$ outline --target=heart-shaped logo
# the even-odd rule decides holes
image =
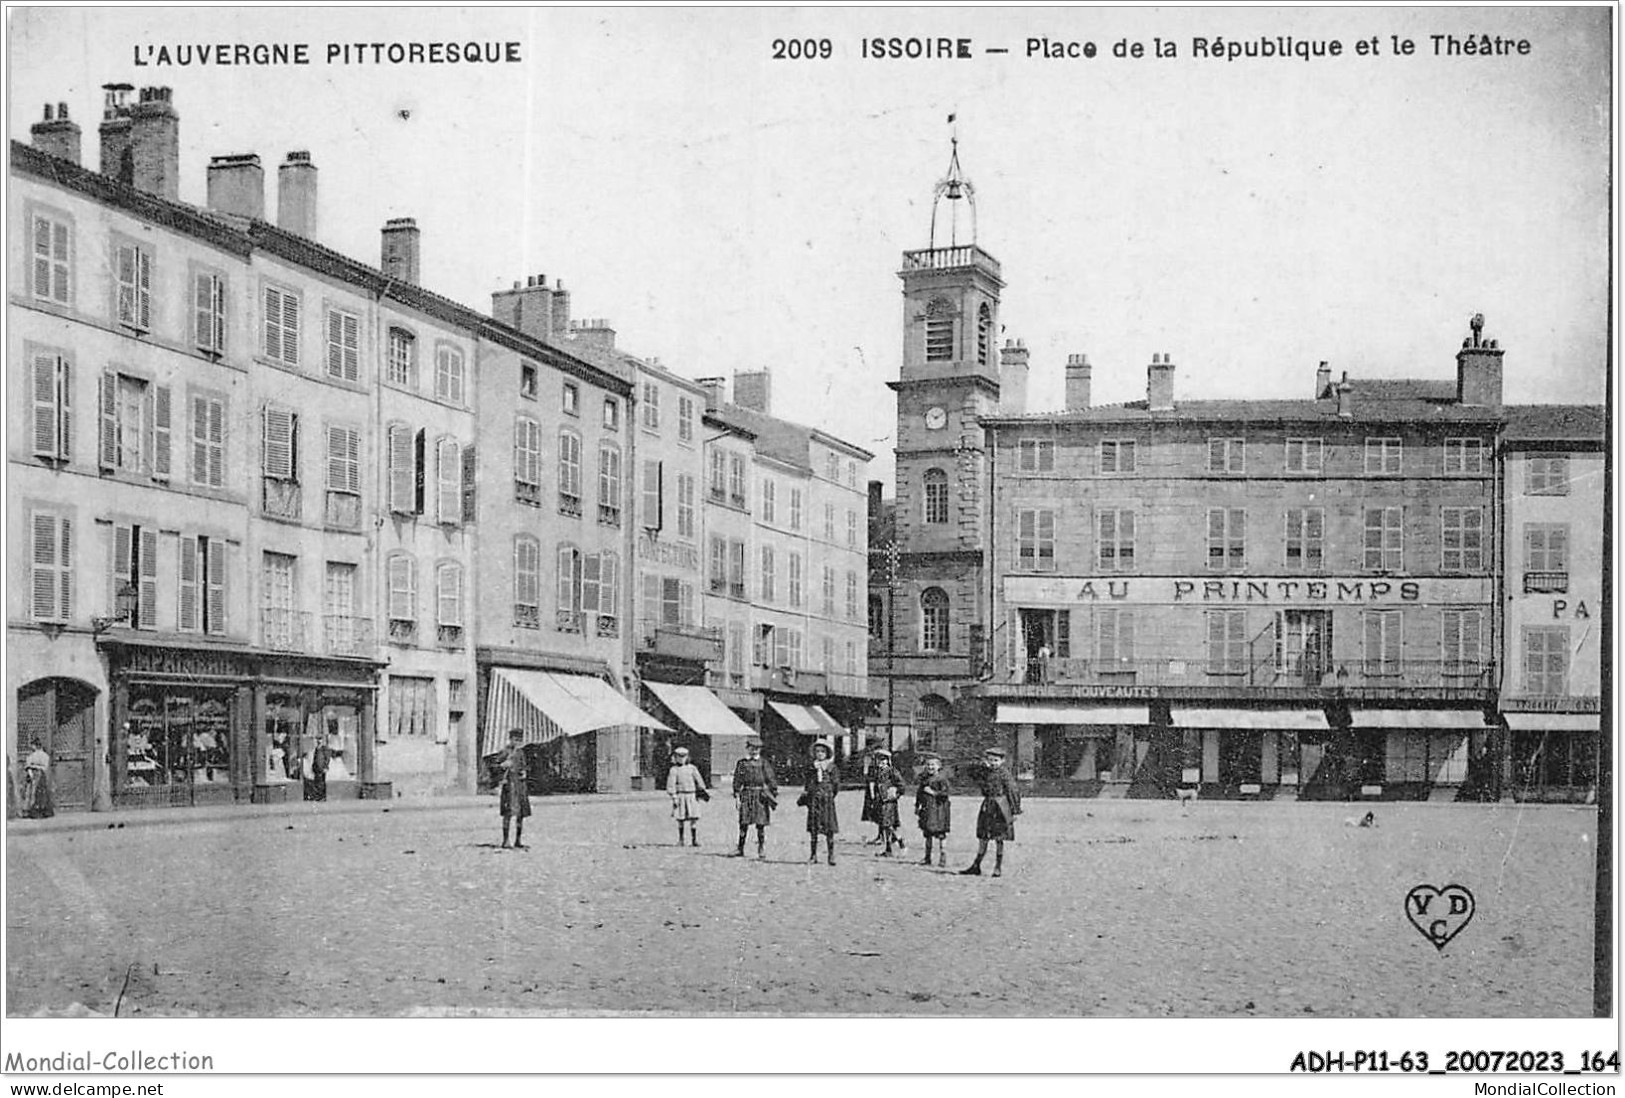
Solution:
[[[1475,896],[1467,887],[1456,884],[1448,884],[1442,888],[1426,885],[1414,886],[1405,897],[1405,911],[1412,925],[1432,944],[1440,951],[1469,924],[1476,910]]]

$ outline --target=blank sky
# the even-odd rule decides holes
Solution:
[[[899,253],[926,245],[931,189],[948,162],[947,114],[957,112],[962,163],[979,196],[980,243],[1000,259],[1007,280],[1001,322],[1033,350],[1032,406],[1058,406],[1067,353],[1089,353],[1098,403],[1140,398],[1152,353],[1172,353],[1180,396],[1308,396],[1319,359],[1359,376],[1453,376],[1453,356],[1475,311],[1505,349],[1508,400],[1601,402],[1606,363],[1610,9],[776,10],[12,10],[11,135],[24,140],[44,101],[66,101],[86,129],[86,162],[94,167],[100,83],[170,84],[182,119],[182,199],[201,203],[209,155],[258,151],[271,177],[286,150],[308,148],[321,171],[322,242],[376,264],[379,228],[388,217],[414,215],[424,231],[424,285],[485,311],[492,291],[532,272],[566,280],[577,316],[609,316],[627,349],[695,377],[772,366],[776,410],[875,450],[874,475],[890,479],[894,378],[900,354]],[[520,40],[524,63],[498,66],[330,66],[319,62],[327,41],[462,41]],[[137,45],[308,41],[318,62],[304,68],[135,68]],[[1191,57],[1192,38],[1286,36],[1343,41],[1342,59],[1225,61]],[[966,61],[860,60],[860,37],[969,36],[978,56]],[[1435,58],[1430,34],[1527,37],[1529,56]],[[1096,42],[1095,60],[1025,58],[1027,37]],[[773,61],[778,38],[830,38],[832,61]],[[1115,41],[1174,42],[1177,59],[1112,59]],[[1416,39],[1415,56],[1392,56],[1393,34]],[[1354,40],[1375,35],[1380,56],[1355,57]]]

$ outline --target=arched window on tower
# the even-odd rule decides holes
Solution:
[[[933,587],[925,590],[921,597],[922,626],[921,633],[921,650],[931,652],[946,652],[950,651],[949,606],[948,596],[941,588]]]
[[[977,360],[979,365],[986,366],[989,361],[992,321],[991,310],[987,303],[983,303],[978,309],[977,330]]]
[[[949,520],[948,493],[948,476],[941,468],[932,468],[925,471],[923,479],[924,485],[924,522],[928,524],[946,524]]]
[[[941,298],[935,298],[928,304],[926,312],[926,330],[925,337],[927,361],[950,361],[955,357],[954,320],[951,303]]]

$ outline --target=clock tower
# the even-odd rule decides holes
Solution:
[[[998,311],[1003,283],[997,260],[977,244],[974,188],[962,174],[955,137],[947,175],[935,186],[928,248],[904,252],[899,276],[903,284],[903,348],[899,378],[887,384],[897,395],[893,576],[886,577],[888,630],[884,658],[870,662],[886,667],[888,703],[881,719],[896,728],[911,727],[917,748],[957,754],[968,747],[975,707],[958,701],[956,690],[980,679],[990,652],[985,620],[986,591],[987,467],[981,417],[996,411],[999,401]]]

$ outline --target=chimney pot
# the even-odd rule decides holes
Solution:
[[[210,160],[207,170],[207,207],[214,211],[259,220],[264,219],[264,174],[258,154],[246,153],[213,156]]]
[[[1169,353],[1153,354],[1153,360],[1147,371],[1147,409],[1154,412],[1163,411],[1172,411],[1174,407],[1174,366]]]
[[[402,217],[387,220],[381,232],[381,268],[388,277],[414,285],[419,284],[421,255],[421,233],[412,217]]]
[[[81,131],[78,125],[70,120],[66,104],[59,104],[55,109],[51,103],[45,103],[43,114],[43,120],[32,125],[30,130],[33,146],[50,155],[79,164]]]
[[[1499,409],[1503,395],[1503,352],[1496,340],[1483,340],[1484,317],[1482,313],[1473,315],[1469,323],[1471,334],[1457,355],[1458,404]]]

